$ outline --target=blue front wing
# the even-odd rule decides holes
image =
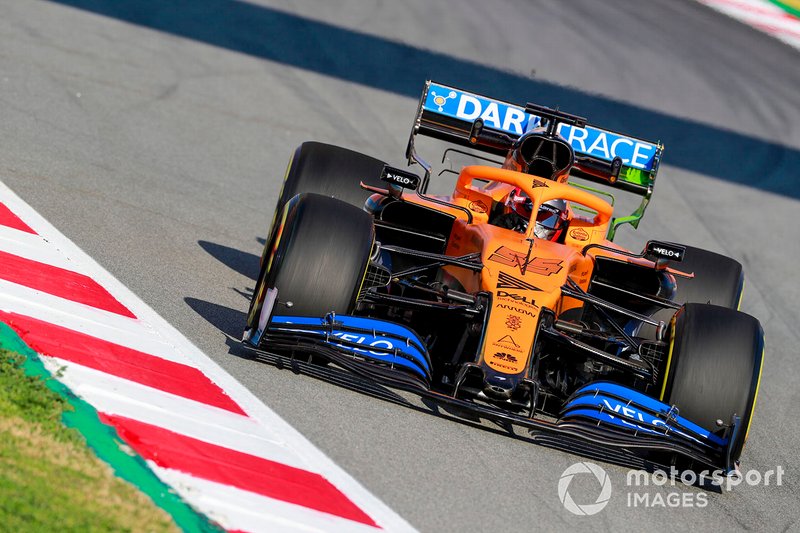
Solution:
[[[677,409],[630,388],[612,382],[592,382],[579,389],[566,401],[554,426],[591,425],[593,431],[604,430],[610,434],[623,432],[630,438],[651,441],[662,440],[666,443],[681,443],[694,449],[703,450],[727,463],[726,454],[732,439],[730,435],[734,428],[722,438],[680,415]],[[272,317],[268,330],[270,334],[287,335],[316,342],[359,360],[408,373],[420,379],[426,386],[425,392],[430,393],[431,361],[424,342],[410,329],[392,322],[369,318],[330,314],[323,318],[301,317],[282,315]],[[533,424],[535,419],[526,419]]]

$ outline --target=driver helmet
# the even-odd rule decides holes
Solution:
[[[534,231],[534,235],[538,238],[553,241],[557,241],[561,236],[565,228],[568,217],[568,212],[566,201],[562,199],[554,199],[542,203],[536,217]],[[519,188],[515,188],[510,192],[506,201],[508,207],[525,221],[523,227],[527,226],[527,221],[531,219],[532,207],[532,200]]]

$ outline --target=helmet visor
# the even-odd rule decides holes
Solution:
[[[560,211],[547,205],[542,205],[537,214],[536,223],[548,229],[557,230],[561,228],[564,222],[563,212]]]
[[[527,220],[530,218],[532,211],[532,201],[525,193],[518,189],[515,190],[510,197],[510,205],[513,211]]]

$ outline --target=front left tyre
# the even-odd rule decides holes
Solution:
[[[738,460],[746,441],[755,406],[763,361],[764,341],[763,331],[757,319],[739,311],[716,305],[688,303],[675,315],[661,398],[666,403],[677,407],[680,415],[713,433],[724,433],[724,425],[730,424],[735,414],[739,421],[731,451],[731,461]]]
[[[354,310],[368,264],[374,240],[374,228],[371,216],[362,210],[341,200],[316,194],[299,194],[287,203],[275,229],[274,243],[268,243],[271,249],[265,251],[265,258],[251,304],[247,327],[251,330],[258,325],[267,289],[277,290],[276,313],[298,316],[324,317],[327,313],[348,314]]]

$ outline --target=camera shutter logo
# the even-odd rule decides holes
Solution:
[[[579,462],[568,467],[561,475],[558,485],[558,494],[561,502],[567,510],[576,515],[583,516],[590,516],[598,513],[603,510],[608,503],[612,493],[612,488],[610,479],[602,467],[590,462]],[[588,473],[594,475],[601,487],[600,492],[594,504],[589,504],[579,505],[574,502],[568,491],[569,486],[574,476],[578,474],[586,474]]]

